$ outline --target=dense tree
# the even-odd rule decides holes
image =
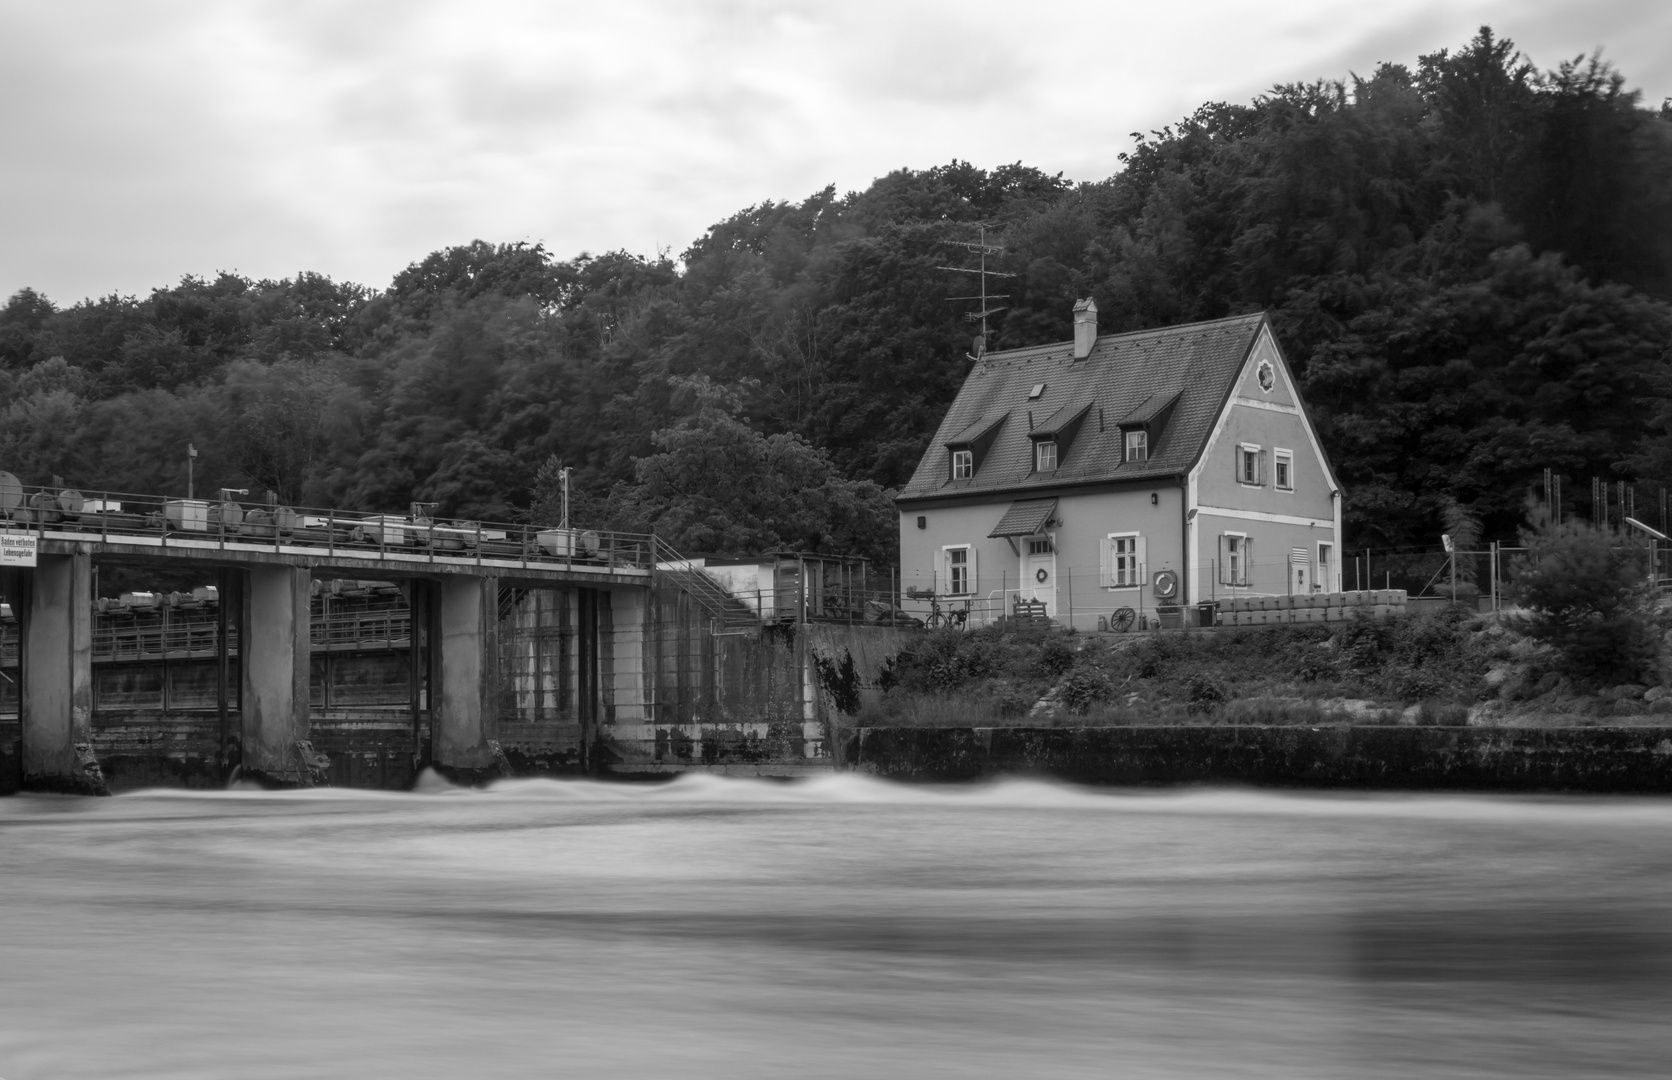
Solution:
[[[1466,44],[1336,81],[1278,86],[1247,104],[1207,103],[1172,126],[1138,136],[1115,177],[1079,186],[1017,162],[989,170],[963,162],[887,174],[862,191],[756,204],[712,226],[675,260],[613,252],[558,261],[541,244],[472,242],[420,258],[380,293],[308,272],[282,281],[189,278],[144,297],[107,296],[62,307],[26,289],[0,309],[0,468],[94,487],[181,488],[184,442],[195,441],[205,481],[276,490],[284,499],[400,511],[413,499],[439,502],[445,515],[549,519],[553,463],[572,467],[577,522],[660,528],[701,549],[823,545],[872,550],[892,542],[882,493],[904,482],[968,369],[970,277],[942,268],[974,265],[966,245],[987,229],[1007,296],[986,344],[1000,348],[1067,338],[1073,300],[1094,296],[1108,332],[1264,309],[1272,313],[1345,485],[1350,544],[1428,545],[1460,515],[1479,520],[1487,538],[1510,538],[1526,487],[1550,467],[1570,476],[1672,481],[1672,105],[1651,111],[1601,57],[1579,57],[1542,73],[1485,28]]]

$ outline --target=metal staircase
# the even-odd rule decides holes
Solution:
[[[760,615],[733,595],[660,538],[655,538],[654,566],[657,578],[672,583],[692,598],[721,630],[738,630],[761,625]]]

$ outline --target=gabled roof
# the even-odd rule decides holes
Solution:
[[[989,353],[971,370],[911,480],[901,490],[899,499],[1025,491],[1107,480],[1160,478],[1188,472],[1199,456],[1267,317],[1257,314],[1131,333],[1099,336],[1088,358],[1074,362],[1072,342]],[[951,484],[945,464],[946,445],[983,419],[1009,413],[1018,421],[1003,426],[973,479]],[[1053,473],[1033,473],[1032,437],[1083,414],[1085,418],[1072,445]],[[1120,424],[1146,423],[1172,406],[1163,430],[1153,433],[1146,461],[1123,463]],[[1047,387],[1039,399],[1028,400],[1028,390],[1042,382]]]

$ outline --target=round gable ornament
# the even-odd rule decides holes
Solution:
[[[1257,370],[1257,376],[1258,382],[1263,392],[1270,392],[1275,385],[1275,369],[1269,360],[1262,359]]]

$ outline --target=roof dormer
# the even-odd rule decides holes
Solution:
[[[944,444],[948,452],[949,479],[955,481],[973,479],[1001,430],[1010,413],[1006,412],[993,416],[979,418],[957,433]]]
[[[1169,420],[1182,394],[1179,388],[1158,391],[1152,394],[1117,422],[1121,435],[1121,464],[1135,464],[1145,462],[1158,451]]]
[[[1028,434],[1033,444],[1034,455],[1033,472],[1053,472],[1065,461],[1077,435],[1091,409],[1091,401],[1078,404],[1070,403],[1060,407],[1031,428]]]

